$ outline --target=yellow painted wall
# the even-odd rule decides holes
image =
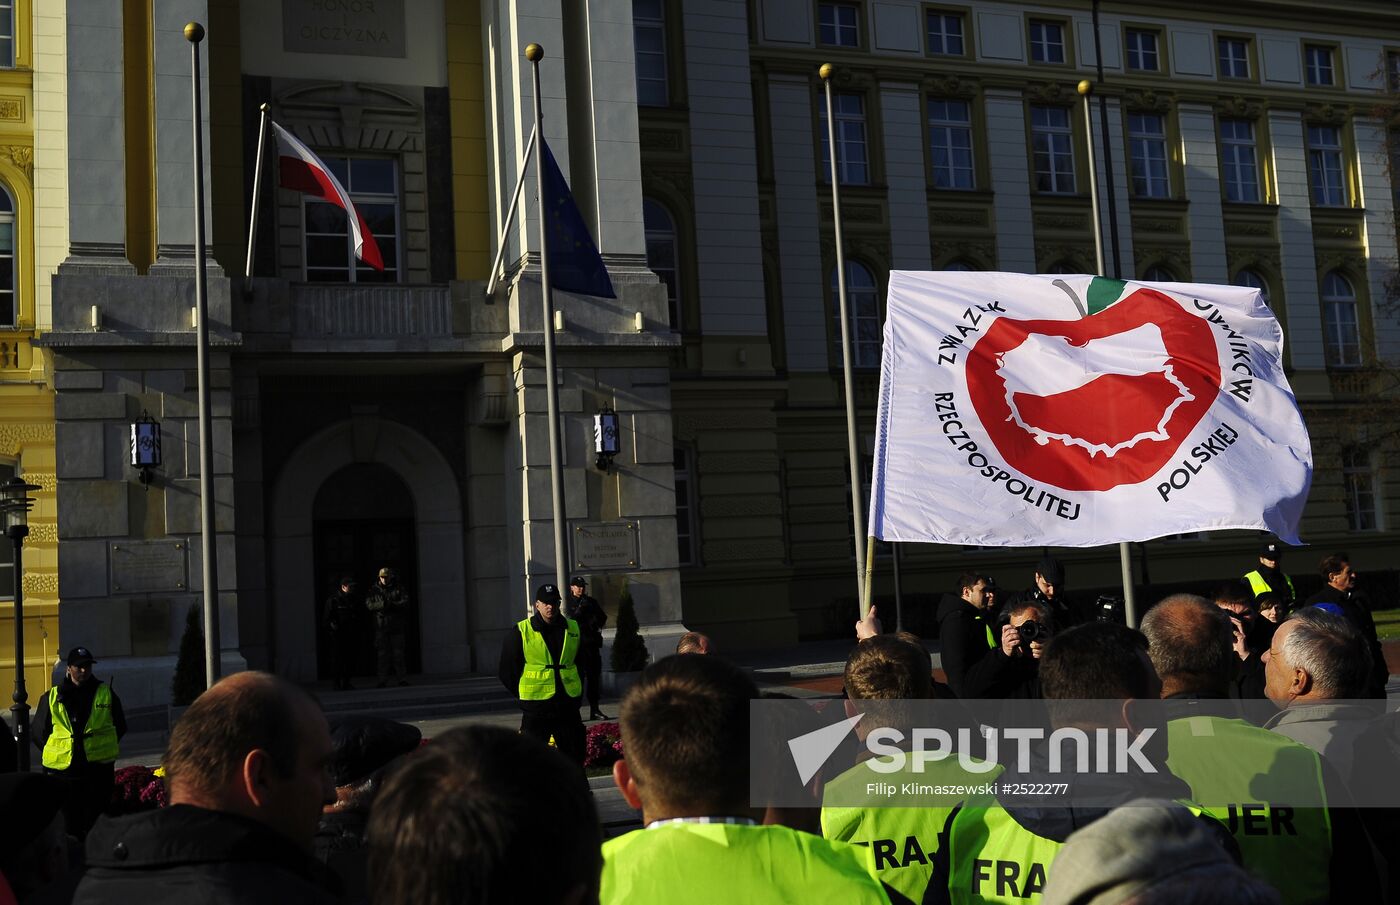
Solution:
[[[0,179],[15,201],[16,281],[19,331],[0,333],[0,461],[16,465],[22,478],[40,486],[30,518],[30,534],[24,546],[23,590],[25,634],[25,675],[31,705],[49,686],[49,670],[58,650],[57,537],[55,490],[54,400],[46,351],[36,348],[31,341],[50,321],[47,275],[41,293],[36,291],[36,275],[49,270],[35,257],[42,252],[52,258],[55,242],[36,249],[36,238],[60,211],[66,224],[66,192],[59,191],[56,198],[36,199],[36,186],[49,171],[36,172],[36,137],[41,123],[60,143],[57,158],[48,164],[61,169],[67,157],[62,125],[54,115],[66,116],[66,109],[52,94],[66,83],[61,64],[64,57],[63,4],[46,4],[36,21],[33,0],[19,0],[15,7],[16,68],[0,71]],[[8,697],[14,681],[14,622],[13,587],[0,588],[0,689]],[[67,232],[63,227],[60,244],[66,252]],[[56,58],[60,64],[57,70],[48,67]]]
[[[485,94],[485,65],[482,46],[481,14],[479,0],[457,0],[446,5],[448,77],[452,139],[453,199],[457,278],[463,280],[484,280],[488,278],[492,251],[488,187]]]

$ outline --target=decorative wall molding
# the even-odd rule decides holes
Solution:
[[[15,457],[27,445],[43,443],[52,444],[55,437],[54,423],[20,423],[0,424],[0,455]],[[42,483],[35,478],[42,475],[26,472],[24,476],[32,483]],[[46,476],[52,479],[54,475],[50,474]]]

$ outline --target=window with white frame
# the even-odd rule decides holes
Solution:
[[[1217,40],[1219,72],[1221,78],[1236,79],[1250,79],[1249,48],[1248,42],[1245,38],[1222,37]]]
[[[1238,271],[1231,283],[1236,286],[1252,288],[1259,291],[1266,305],[1271,305],[1269,288],[1267,283],[1259,273],[1249,269]]]
[[[13,68],[15,64],[15,0],[0,0],[0,68]]]
[[[14,578],[13,544],[6,538],[0,543],[0,599],[13,600]],[[0,461],[0,483],[6,482],[17,475],[17,469],[15,463]]]
[[[1165,116],[1158,114],[1130,113],[1128,117],[1129,147],[1133,193],[1143,198],[1167,198],[1170,194]]]
[[[832,105],[835,112],[835,132],[838,149],[838,174],[840,183],[847,185],[866,185],[870,183],[870,171],[868,163],[864,106],[862,94],[838,93],[832,97]],[[822,151],[822,177],[824,181],[830,181],[830,150],[828,141],[827,112],[824,100],[819,104],[820,136]]]
[[[671,329],[678,332],[683,329],[680,300],[679,251],[676,231],[673,219],[665,207],[652,199],[643,199],[644,230],[647,265],[666,286]]]
[[[965,54],[963,15],[930,10],[926,14],[927,45],[929,54],[961,56]]]
[[[847,285],[847,305],[849,317],[853,368],[876,368],[880,365],[881,349],[881,335],[878,286],[873,274],[864,264],[856,261],[846,261]],[[834,267],[831,272],[830,289],[834,317],[833,336],[837,359],[841,356],[841,333],[837,272]]]
[[[819,2],[819,39],[821,44],[829,46],[855,48],[860,47],[859,32],[859,6],[852,4]]]
[[[1344,171],[1341,129],[1335,126],[1309,126],[1307,130],[1308,142],[1309,174],[1314,204],[1320,206],[1345,206],[1347,202]]]
[[[1226,200],[1237,202],[1258,202],[1260,198],[1259,177],[1254,127],[1252,121],[1239,119],[1222,119],[1219,124],[1221,157]]]
[[[1068,108],[1036,105],[1031,107],[1031,124],[1035,187],[1038,192],[1053,194],[1073,194],[1076,190],[1070,112]]]
[[[7,188],[0,186],[0,326],[16,326],[18,322],[15,257],[16,245],[16,214],[14,200]]]
[[[670,102],[667,66],[666,39],[664,12],[664,0],[632,0],[637,97],[639,106],[668,106]]]
[[[1321,296],[1324,319],[1324,343],[1327,365],[1340,367],[1356,367],[1362,364],[1360,333],[1355,292],[1348,280],[1336,271],[1331,271],[1323,278]]]
[[[1307,84],[1311,86],[1331,86],[1335,84],[1335,77],[1333,57],[1334,52],[1331,47],[1316,45],[1305,45]]]
[[[945,189],[975,189],[975,179],[972,143],[971,108],[968,101],[936,99],[928,100],[928,124],[934,187]]]
[[[399,218],[398,169],[395,161],[387,158],[334,157],[322,154],[321,158],[345,188],[380,250],[384,266],[382,273],[356,258],[353,239],[346,212],[334,204],[304,195],[305,280],[312,282],[398,282]]]
[[[696,506],[694,456],[689,448],[677,446],[674,450],[675,519],[677,536],[678,565],[693,565],[698,563],[698,532]]]
[[[1143,280],[1149,282],[1176,282],[1176,277],[1172,272],[1164,267],[1158,265],[1147,268],[1143,274]]]
[[[1064,31],[1064,24],[1057,22],[1032,19],[1029,24],[1030,45],[1032,62],[1040,63],[1061,64],[1066,62]]]
[[[1158,34],[1154,31],[1128,28],[1125,36],[1127,65],[1129,70],[1154,72],[1160,69],[1158,45]]]
[[[1343,478],[1347,516],[1350,530],[1357,531],[1378,530],[1379,524],[1376,488],[1377,483],[1374,465],[1371,454],[1361,447],[1349,447],[1343,451]]]

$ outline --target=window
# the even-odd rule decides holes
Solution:
[[[953,260],[941,269],[946,272],[972,272],[978,270],[966,262],[958,260]]]
[[[952,189],[975,189],[970,103],[966,101],[929,99],[928,108],[929,139],[933,169],[933,181],[935,188]]]
[[[1176,277],[1171,271],[1164,267],[1160,266],[1153,266],[1144,271],[1143,280],[1147,282],[1176,282]]]
[[[1128,114],[1128,123],[1132,189],[1135,195],[1146,198],[1168,198],[1170,193],[1167,163],[1165,116],[1157,114]]]
[[[860,46],[858,22],[859,16],[859,7],[852,4],[828,3],[819,3],[819,40],[822,45],[856,48]]]
[[[675,492],[675,519],[677,535],[677,556],[679,565],[693,565],[698,563],[697,550],[697,533],[693,455],[689,449],[675,446],[673,463]]]
[[[13,600],[14,574],[13,545],[7,537],[0,544],[0,599]],[[0,483],[5,482],[16,476],[17,472],[16,466],[12,463],[0,462]]]
[[[1352,447],[1343,451],[1343,478],[1347,516],[1350,530],[1357,531],[1377,530],[1379,526],[1377,514],[1376,479],[1370,455],[1364,449]]]
[[[1039,63],[1061,64],[1066,62],[1064,35],[1064,27],[1061,23],[1038,20],[1031,20],[1029,24],[1031,55],[1032,61]]]
[[[1308,134],[1309,173],[1314,204],[1320,206],[1343,206],[1347,203],[1342,159],[1341,129],[1333,126],[1309,126]]]
[[[1322,283],[1322,300],[1324,319],[1324,341],[1326,362],[1329,366],[1346,367],[1356,367],[1362,364],[1359,326],[1355,293],[1350,283],[1334,270],[1325,276]]]
[[[15,17],[14,12],[15,4],[14,0],[0,0],[0,68],[13,68],[15,64]]]
[[[1073,194],[1076,188],[1069,109],[1060,107],[1031,106],[1032,142],[1035,187],[1038,192],[1056,194]]]
[[[1260,201],[1259,179],[1253,123],[1247,120],[1223,119],[1219,125],[1220,130],[1223,177],[1226,200],[1238,202],[1256,202]]]
[[[876,368],[880,366],[881,340],[878,287],[871,271],[859,262],[847,261],[847,303],[851,329],[852,366],[859,368]],[[834,334],[837,359],[840,360],[841,350],[839,311],[839,289],[836,269],[832,268],[830,285],[832,304],[835,317]]]
[[[1271,305],[1269,289],[1265,280],[1256,272],[1252,270],[1246,269],[1238,272],[1231,283],[1236,286],[1257,289],[1261,294],[1266,305]]]
[[[1311,45],[1305,45],[1305,52],[1307,84],[1313,86],[1331,86],[1335,84],[1335,78],[1333,60],[1333,49],[1325,46]]]
[[[1390,91],[1400,90],[1400,52],[1392,52],[1386,53],[1386,64],[1387,80]]]
[[[632,0],[636,76],[638,104],[645,106],[668,106],[670,102],[667,68],[666,39],[664,16],[664,0]]]
[[[1158,51],[1158,34],[1152,31],[1129,28],[1125,33],[1127,64],[1130,70],[1155,72],[1160,70]]]
[[[961,56],[965,54],[963,20],[962,15],[930,11],[926,15],[926,23],[928,50],[929,54]]]
[[[398,282],[398,201],[397,168],[394,160],[379,158],[347,158],[322,155],[322,159],[345,188],[377,243],[383,258],[384,269],[381,273],[355,258],[353,238],[345,211],[333,204],[309,197],[304,202],[306,280],[316,282]]]
[[[680,295],[678,243],[673,219],[662,205],[651,199],[643,199],[644,227],[647,265],[666,286],[671,329],[678,332],[683,329]]]
[[[0,187],[0,326],[15,326],[19,323],[15,288],[15,206],[12,197],[6,188]]]
[[[1248,41],[1242,38],[1231,38],[1221,37],[1217,42],[1220,78],[1247,79],[1251,78],[1248,51]]]
[[[838,150],[838,171],[840,184],[865,185],[870,184],[870,174],[868,165],[863,98],[860,94],[834,94],[832,102],[835,113],[835,131]],[[824,100],[819,107],[823,167],[822,174],[824,181],[829,181],[831,160],[828,142],[827,115]]]

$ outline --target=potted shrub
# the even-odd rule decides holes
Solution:
[[[645,641],[641,636],[630,590],[624,589],[620,598],[615,632],[610,655],[610,668],[606,677],[605,686],[609,693],[620,696],[635,682],[649,661],[649,655]]]
[[[186,624],[181,641],[171,687],[171,697],[168,709],[167,735],[187,707],[205,690],[206,682],[204,655],[204,639],[200,605],[192,603],[187,612]]]

